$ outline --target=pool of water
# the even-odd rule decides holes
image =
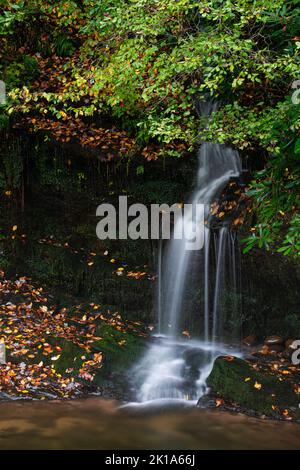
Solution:
[[[279,422],[252,418],[240,414],[198,409],[194,405],[185,406],[178,401],[164,403],[150,402],[145,404],[120,406],[117,402],[94,397],[89,399],[69,401],[33,402],[20,401],[0,403],[0,449],[69,449],[107,449],[192,449],[196,450],[209,449],[300,449],[300,425],[295,423]]]

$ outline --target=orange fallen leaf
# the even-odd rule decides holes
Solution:
[[[225,358],[224,359],[229,362],[230,362],[234,361],[234,357],[232,356],[225,356]]]

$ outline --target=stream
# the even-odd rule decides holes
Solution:
[[[292,449],[300,449],[299,424],[277,422],[251,418],[244,415],[205,410],[174,404],[172,406],[152,405],[118,407],[118,402],[97,398],[62,402],[57,401],[47,402],[1,402],[0,407],[0,449],[95,449],[99,450],[122,449]]]

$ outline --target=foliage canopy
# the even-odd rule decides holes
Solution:
[[[155,158],[167,154],[179,156],[188,151],[192,151],[201,140],[210,140],[233,145],[249,158],[256,152],[265,155],[265,167],[254,176],[248,195],[253,198],[256,218],[252,223],[251,234],[245,241],[246,251],[256,245],[294,255],[300,253],[299,177],[300,135],[299,100],[292,100],[292,84],[300,79],[299,60],[300,38],[300,0],[225,0],[102,0],[58,0],[47,2],[36,0],[13,1],[2,1],[0,8],[1,73],[9,91],[9,98],[4,111],[6,116],[25,116],[34,121],[36,128],[44,120],[70,122],[74,119],[94,119],[98,115],[109,115],[133,136],[146,156],[149,146],[156,145]],[[199,102],[209,99],[221,103],[208,126],[204,126],[199,115]],[[6,122],[3,113],[0,124]],[[49,74],[45,84],[45,70]]]

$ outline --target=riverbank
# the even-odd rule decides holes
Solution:
[[[42,400],[59,398],[64,399],[77,398],[93,393],[108,397],[123,399],[129,398],[125,376],[131,366],[141,354],[146,336],[146,328],[137,322],[123,321],[118,312],[101,311],[101,306],[93,303],[81,305],[75,305],[71,308],[58,308],[51,295],[38,285],[25,276],[12,280],[6,279],[2,271],[0,282],[0,317],[2,352],[0,371],[0,397],[7,399],[25,398]]]
[[[130,372],[141,360],[149,343],[151,327],[136,321],[124,320],[118,312],[103,311],[100,305],[88,303],[66,308],[56,306],[54,297],[42,287],[25,276],[13,279],[6,279],[2,271],[0,286],[0,317],[2,352],[0,371],[0,399],[5,400],[64,400],[85,398],[94,394],[126,403],[136,400],[136,390],[130,376]],[[292,365],[289,356],[285,350],[274,351],[268,354],[268,346],[257,347],[251,352],[244,349],[245,360],[232,356],[218,357],[206,381],[210,388],[210,394],[202,396],[199,403],[200,408],[220,410],[244,414],[255,417],[289,421],[299,421],[298,399],[299,395],[299,367]],[[195,349],[189,339],[185,338],[184,344],[190,357],[185,366],[197,373],[200,366],[197,361],[202,359],[203,351]],[[187,381],[186,386],[195,387],[195,383]],[[193,403],[186,401],[187,406]],[[147,373],[146,368],[141,374]],[[190,395],[190,389],[185,392]]]

